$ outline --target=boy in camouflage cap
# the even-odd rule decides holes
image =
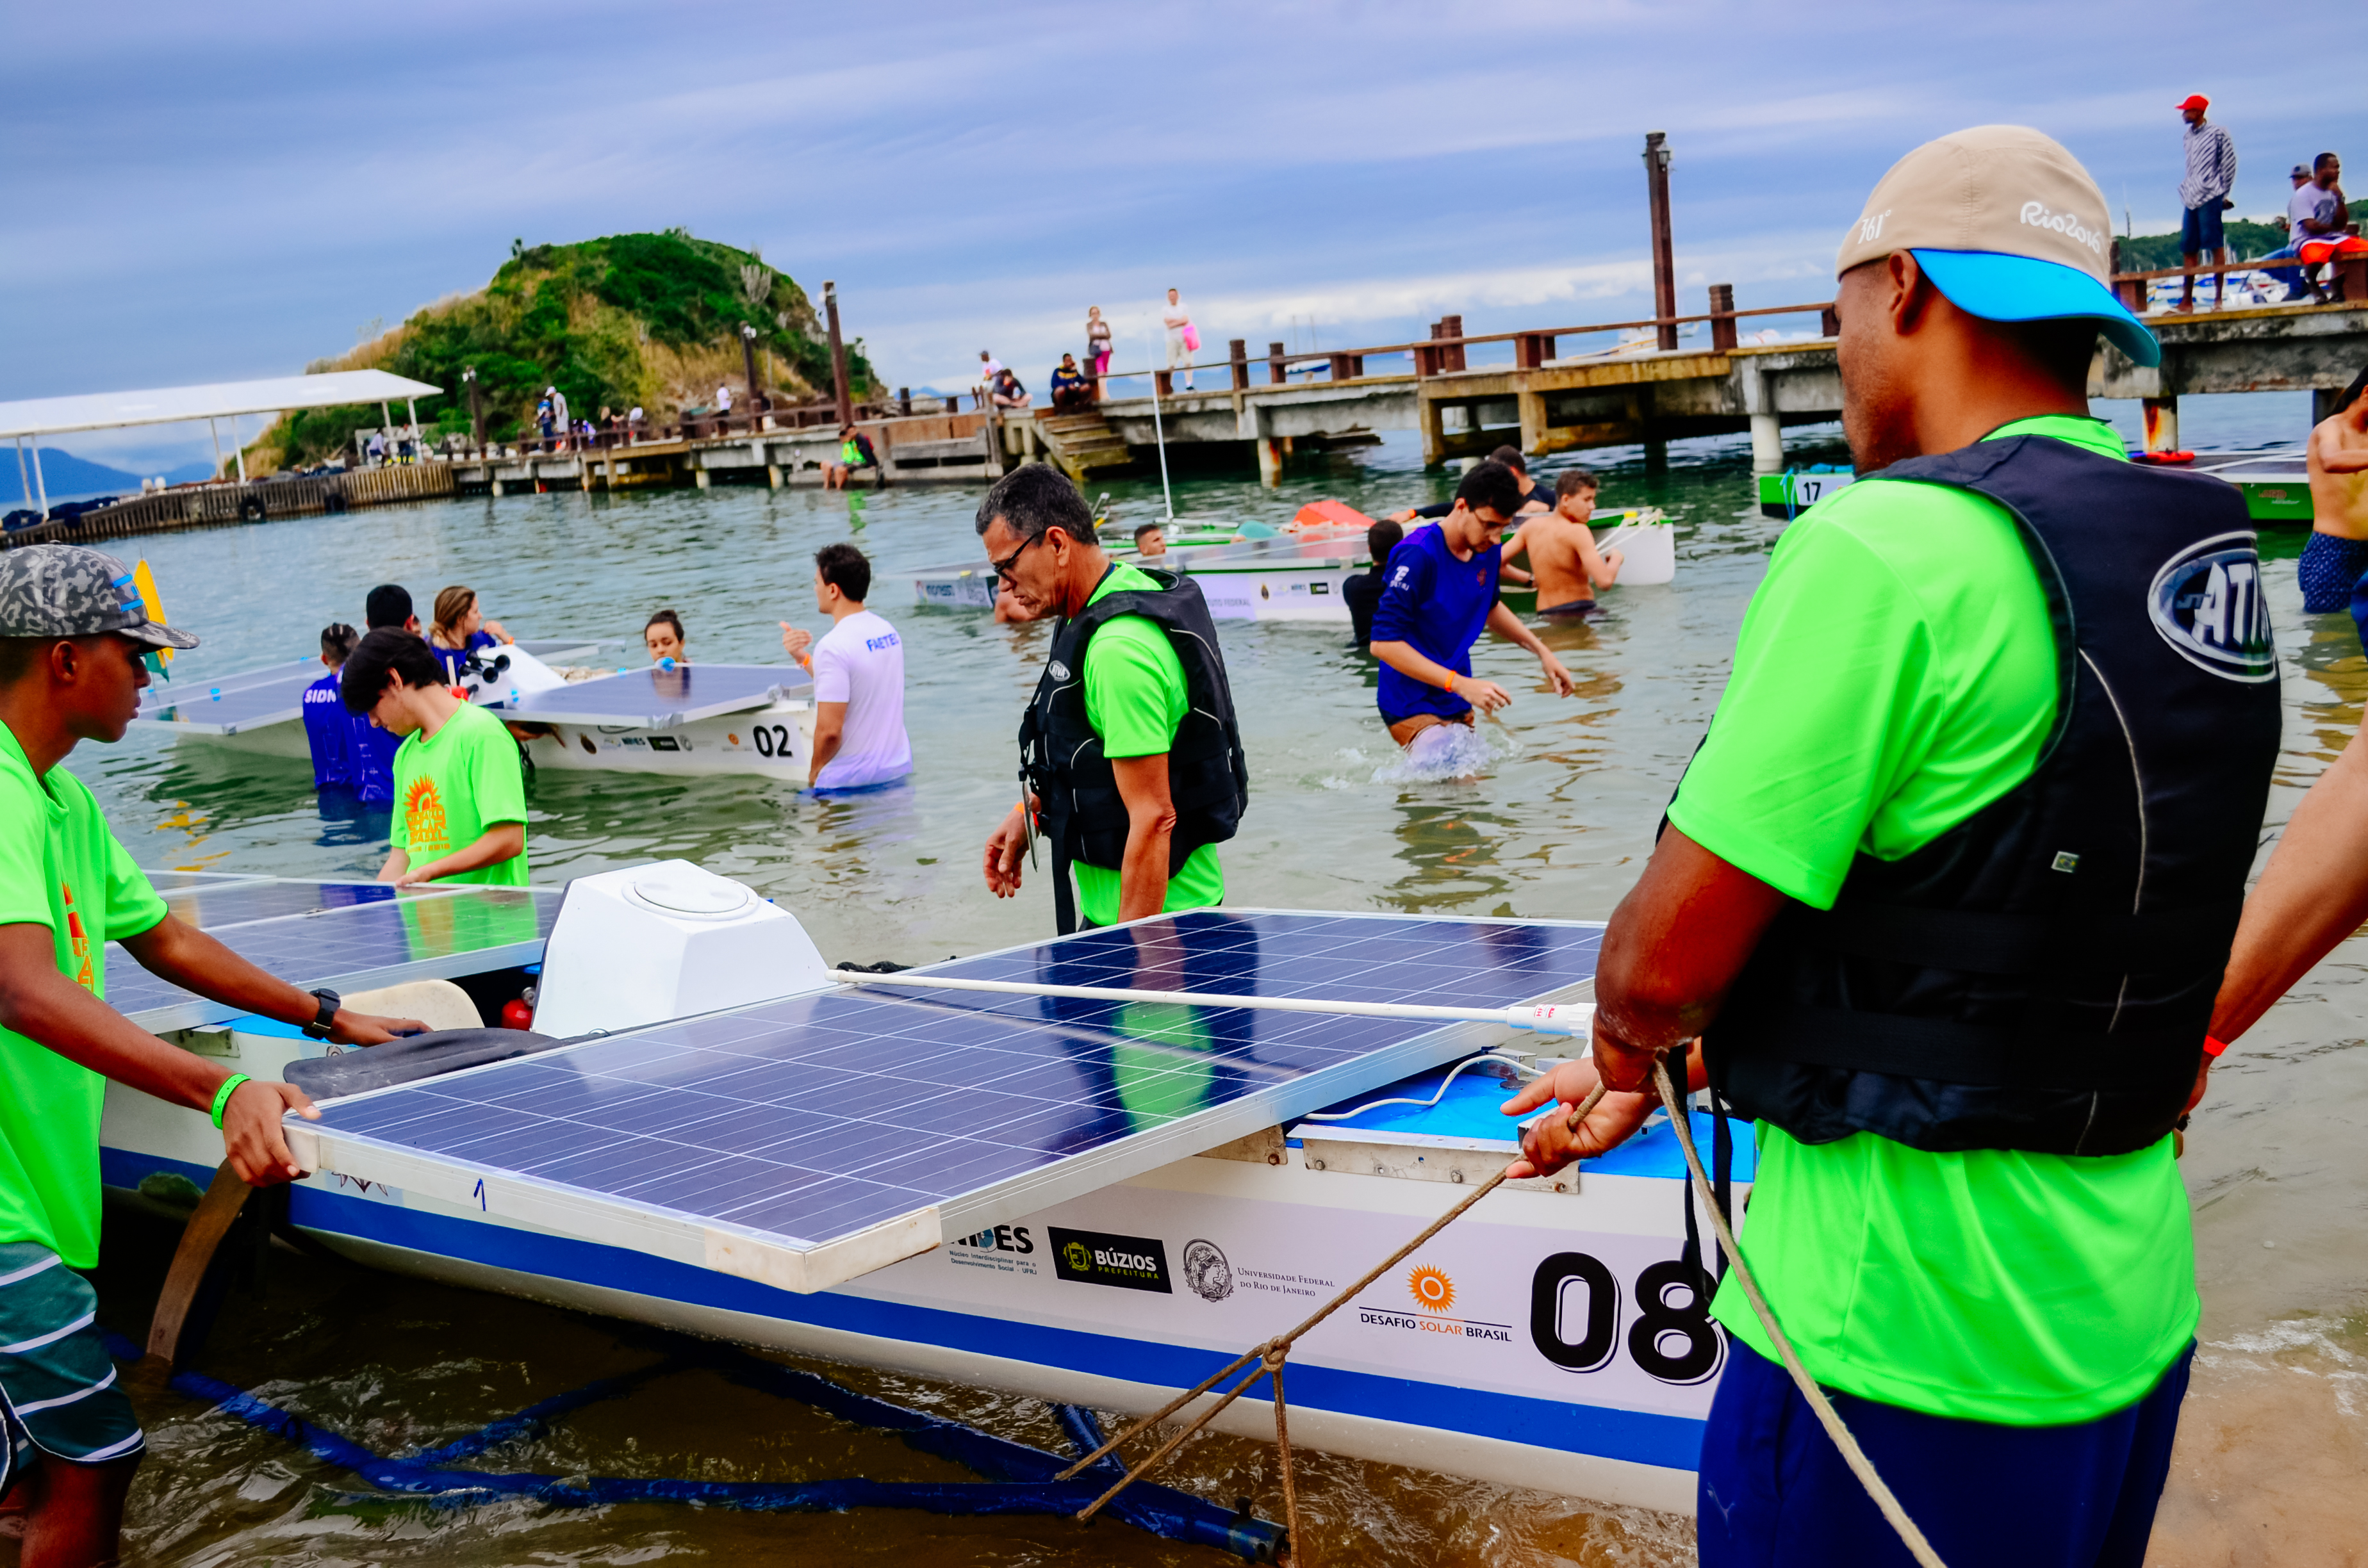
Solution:
[[[115,941],[158,977],[245,1013],[260,1013],[350,1044],[374,1044],[423,1025],[344,1012],[333,992],[307,993],[271,976],[172,915],[106,824],[88,788],[58,765],[81,740],[112,743],[122,738],[149,679],[142,656],[148,648],[195,648],[198,638],[153,619],[120,560],[89,549],[51,543],[0,552],[0,1494],[22,1478],[28,1507],[23,1550],[28,1562],[114,1560],[124,1499],[145,1441],[95,1324],[95,1295],[78,1272],[97,1263],[100,1208],[99,1126],[108,1079],[212,1117],[233,1169],[258,1187],[301,1176],[280,1131],[287,1110],[314,1115],[304,1094],[286,1084],[256,1082],[148,1034],[106,1005],[106,944]]]

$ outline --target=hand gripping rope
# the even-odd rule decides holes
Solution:
[[[1087,1523],[1124,1489],[1151,1471],[1263,1378],[1271,1381],[1286,1528],[1292,1563],[1304,1568],[1283,1383],[1284,1362],[1295,1343],[1471,1209],[1507,1179],[1508,1165],[1292,1330],[1251,1348],[1061,1472],[1056,1480],[1068,1480],[1146,1430],[1167,1420],[1237,1372],[1251,1370],[1076,1517]],[[1043,984],[833,970],[832,977],[852,984],[887,984],[1035,995],[1443,1021],[1487,1022],[1546,1034],[1571,1035],[1591,1028],[1592,1004],[1464,1008]],[[1787,1371],[1845,1461],[1922,1568],[1945,1568],[1944,1562],[1897,1500],[1800,1359],[1757,1284],[1714,1195],[1692,1137],[1691,1120],[1662,1055],[1654,1062],[1653,1081],[1683,1152],[1691,1182],[1726,1257]],[[1600,1082],[1565,1119],[1575,1131],[1595,1108],[1607,1090]]]

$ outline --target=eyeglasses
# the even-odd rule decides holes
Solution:
[[[1028,548],[1041,540],[1045,536],[1039,534],[1027,540],[1007,557],[998,562],[990,562],[998,582],[1016,585],[1016,580],[1010,575],[1019,559]]]

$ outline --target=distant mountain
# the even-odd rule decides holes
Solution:
[[[11,508],[38,504],[38,491],[43,486],[51,502],[112,493],[138,494],[142,477],[54,449],[40,449],[41,486],[32,485],[29,449],[21,481],[18,467],[6,453],[0,453],[0,503]],[[211,470],[201,466],[199,477],[205,477]]]

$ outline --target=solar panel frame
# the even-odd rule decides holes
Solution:
[[[524,695],[512,703],[487,705],[504,716],[522,722],[619,728],[665,729],[768,705],[787,694],[811,687],[804,671],[786,665],[695,665],[664,672],[651,667]],[[723,693],[694,700],[701,683],[723,687]],[[677,699],[660,688],[677,682],[685,688]]]
[[[493,888],[461,885],[299,914],[200,927],[264,970],[299,987],[361,991],[418,979],[459,977],[540,961],[562,896],[558,888]],[[200,996],[148,972],[117,942],[107,946],[108,1003],[135,1024],[154,1033],[200,1027],[241,1016],[246,1010]],[[399,911],[422,905],[506,904],[525,898],[535,908],[534,937],[475,947],[456,947],[419,958]],[[304,883],[303,879],[256,879],[264,881]]]
[[[142,873],[159,892],[169,897],[175,892],[205,887],[221,887],[241,882],[275,881],[260,874],[211,872],[176,869],[142,869]]]
[[[301,718],[302,690],[326,672],[317,660],[293,661],[208,681],[160,682],[148,687],[132,724],[138,727],[156,727],[177,733],[226,736]]]
[[[1099,1047],[1156,1051],[1140,1034],[1008,1015],[1040,999],[962,993],[880,995],[862,986],[829,986],[408,1085],[324,1103],[324,1120],[287,1124],[301,1163],[567,1233],[804,1291],[825,1289],[948,1241],[1082,1195],[1505,1040],[1506,1027],[1283,1015],[1212,1007],[1193,1010],[1216,1047],[1175,1052],[1199,1073],[1264,1065],[1251,1054],[1261,1047],[1333,1057],[1145,1128],[1073,1149],[1059,1147],[1059,1120],[1092,1108],[1121,1108],[1116,1079],[1099,1099],[1032,1100],[1028,1077],[1061,1063],[1055,1040],[1071,1032]],[[949,1059],[981,1046],[1012,1054],[1007,1077],[931,1084],[936,1057],[901,1054],[894,1088],[857,1129],[876,1140],[869,1161],[823,1172],[789,1164],[801,1114],[827,1115],[780,1098],[799,1094],[799,1071],[832,1071],[832,1054],[852,1049],[875,1064],[905,1031],[926,1028]],[[1200,913],[1231,919],[1448,925],[1588,934],[1564,951],[1587,954],[1586,971],[1547,986],[1498,986],[1474,1006],[1562,998],[1590,983],[1602,923],[1235,909]],[[1015,1140],[995,1144],[946,1135],[926,1112],[960,1112],[973,1119],[1041,1104],[1039,1147]],[[762,1033],[768,1011],[804,1008],[808,1016],[790,1027],[807,1036],[845,1035],[734,1066],[733,1040]],[[713,1130],[742,1115],[785,1137],[750,1150],[659,1139],[627,1124],[642,1114],[671,1133]],[[932,1197],[897,1181],[896,1153],[915,1148],[982,1179]],[[808,1238],[760,1220],[826,1199],[841,1228]],[[558,1090],[618,1099],[597,1124],[539,1112]],[[951,971],[1058,949],[1056,943],[1026,943],[920,971]],[[822,1007],[860,1000],[871,1025],[893,1019],[904,1028],[852,1028],[853,1016],[813,1021]],[[696,1206],[659,1200],[666,1184],[701,1188]],[[684,1096],[705,1096],[713,1114],[685,1124]],[[1391,942],[1379,961],[1404,971],[1399,948],[1436,944]],[[681,1082],[625,1076],[632,1068],[662,1066]],[[404,1139],[404,1127],[437,1137],[434,1150]],[[1288,988],[1302,993],[1332,991],[1318,976]],[[1086,936],[1133,942],[1123,925]],[[472,1091],[471,1079],[504,1077]]]

